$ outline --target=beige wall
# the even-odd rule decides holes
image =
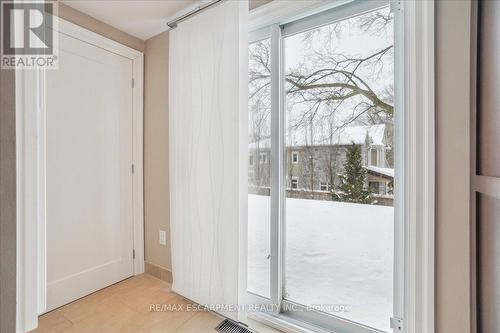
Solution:
[[[90,16],[72,8],[60,2],[59,1],[58,16],[68,21],[94,32],[113,40],[140,51],[144,51],[144,41],[128,34],[122,31],[100,21]]]
[[[451,1],[445,0],[438,0],[436,6],[436,130],[436,275],[436,315],[436,333],[461,333],[470,332],[471,324],[470,313],[471,309],[470,300],[470,228],[469,209],[470,173],[469,160],[470,74],[470,35],[471,5],[470,1],[460,0]]]
[[[144,136],[144,181],[145,227],[145,258],[146,262],[171,271],[169,212],[169,177],[168,151],[169,147],[168,116],[168,58],[169,36],[167,31],[147,40],[145,44],[145,81]],[[159,245],[159,229],[167,232],[167,247]]]
[[[13,70],[5,70],[0,68],[0,333],[15,333],[16,311],[16,184],[15,119],[15,75]]]

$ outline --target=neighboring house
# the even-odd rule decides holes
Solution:
[[[353,126],[340,129],[326,140],[317,140],[312,144],[308,145],[301,141],[287,138],[286,155],[286,184],[288,197],[331,200],[331,192],[336,191],[340,183],[340,177],[343,173],[347,149],[353,144],[361,146],[361,155],[363,163],[367,171],[367,186],[377,198],[377,203],[385,205],[392,205],[393,199],[392,191],[394,175],[391,146],[392,140],[392,135],[390,126],[383,124],[366,126]],[[249,182],[251,193],[265,193],[269,191],[270,183],[270,139],[266,138],[249,144]]]

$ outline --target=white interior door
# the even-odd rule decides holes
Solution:
[[[131,60],[61,33],[59,37],[59,69],[47,71],[46,82],[46,182],[47,228],[47,311],[55,308],[133,275],[133,221],[132,144],[132,85],[133,65]]]

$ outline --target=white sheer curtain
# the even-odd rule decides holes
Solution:
[[[248,1],[226,1],[179,24],[177,28],[170,32],[169,122],[170,138],[170,204],[173,282],[172,290],[200,304],[238,304],[238,263],[239,173],[240,115],[246,114],[247,68],[246,19],[248,8]],[[236,314],[224,313],[234,319]]]

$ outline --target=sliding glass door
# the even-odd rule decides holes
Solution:
[[[402,170],[401,131],[402,112],[397,108],[398,90],[397,46],[395,42],[395,11],[387,2],[355,1],[289,23],[273,25],[250,45],[249,166],[248,291],[273,306],[270,311],[277,316],[344,332],[390,332],[393,324],[402,316],[401,302],[403,267],[398,259],[403,251],[402,243],[400,179]]]

